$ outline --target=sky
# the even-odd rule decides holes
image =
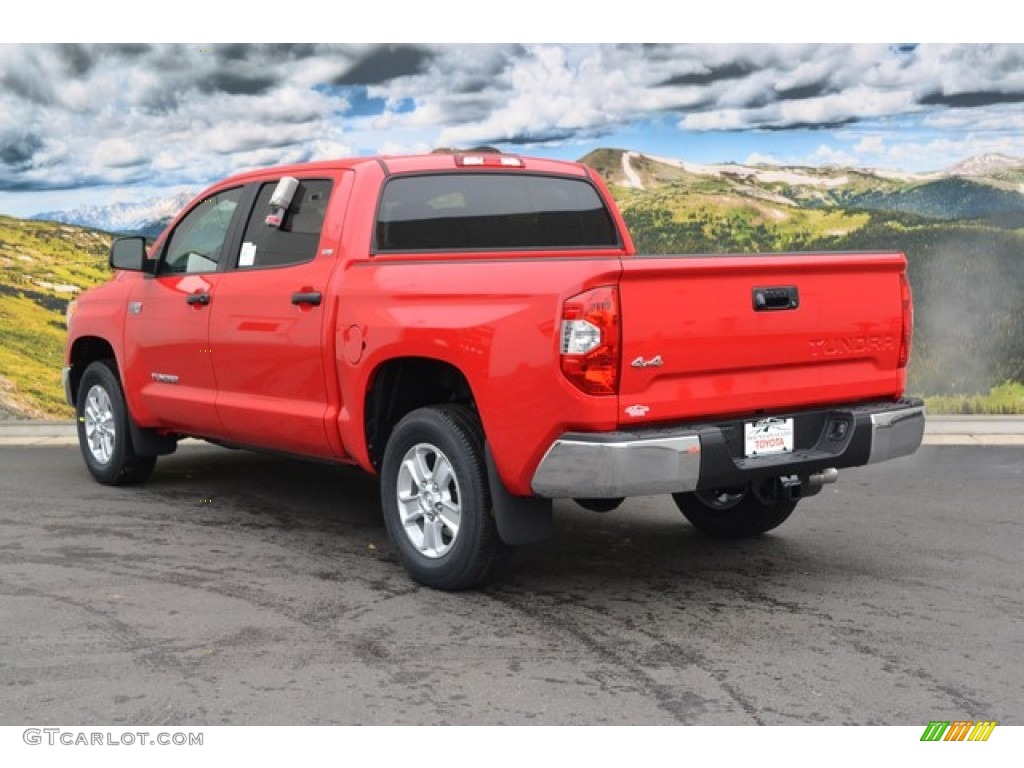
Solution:
[[[577,159],[596,147],[619,147],[692,161],[856,166],[917,171],[940,170],[973,155],[996,153],[1024,156],[1024,45],[1014,44],[510,44],[120,44],[0,44],[0,213],[18,215],[135,200],[186,190],[195,191],[236,171],[276,164],[357,155],[423,152],[437,147],[490,145],[525,154]]]

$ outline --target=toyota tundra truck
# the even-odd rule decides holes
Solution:
[[[899,253],[783,253],[748,255],[638,255],[623,220],[600,176],[583,165],[482,150],[420,156],[356,158],[278,167],[233,176],[210,187],[189,204],[149,249],[140,237],[119,238],[111,247],[112,280],[81,295],[70,314],[63,376],[86,467],[98,482],[115,485],[142,482],[183,437],[349,464],[379,475],[384,523],[407,573],[422,584],[449,590],[478,586],[495,574],[511,547],[539,540],[551,532],[553,499],[572,499],[594,511],[611,511],[630,495],[669,494],[689,523],[710,536],[755,537],[786,521],[798,503],[836,480],[839,470],[913,454],[923,438],[923,402],[903,397],[914,315],[904,256]]]

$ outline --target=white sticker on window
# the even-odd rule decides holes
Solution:
[[[249,242],[244,242],[242,245],[238,262],[239,266],[252,266],[254,263],[257,247],[255,243]]]

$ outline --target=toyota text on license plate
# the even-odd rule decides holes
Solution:
[[[756,421],[745,423],[745,456],[749,457],[783,453],[791,453],[793,449],[794,422],[792,418],[767,418]]]

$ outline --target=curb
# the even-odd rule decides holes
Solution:
[[[24,437],[28,438],[41,437],[76,437],[76,423],[72,420],[49,421],[35,420],[0,421],[0,438],[13,438]]]
[[[942,415],[929,417],[926,423],[923,445],[936,445],[940,446],[957,445],[1024,446],[1024,416],[974,416]],[[0,446],[44,446],[77,445],[77,429],[74,421],[1,421],[0,426]]]
[[[1024,416],[1001,415],[997,416],[957,415],[938,415],[926,417],[925,435],[1024,435]]]

